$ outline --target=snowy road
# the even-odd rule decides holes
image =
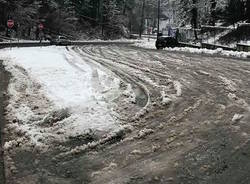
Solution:
[[[35,61],[30,55],[26,56],[17,52],[5,54],[5,64],[14,77],[9,89],[12,94],[7,118],[11,120],[6,129],[6,133],[9,138],[5,146],[9,169],[8,176],[15,179],[15,183],[26,183],[30,180],[38,181],[34,183],[178,183],[250,183],[250,177],[249,173],[250,167],[249,157],[250,141],[250,63],[244,60],[161,51],[147,50],[125,46],[89,46],[82,47],[34,49],[40,59]],[[25,117],[16,115],[23,110],[27,113]],[[46,55],[50,53],[53,57],[43,58],[42,50]],[[24,162],[31,159],[30,165]],[[14,64],[6,63],[15,60]],[[19,130],[20,125],[25,132]],[[92,129],[86,132],[86,127]]]
[[[135,129],[128,141],[105,151],[104,157],[119,165],[110,173],[96,176],[92,183],[110,182],[119,183],[133,182],[138,183],[165,183],[169,180],[175,183],[246,183],[250,181],[248,157],[250,147],[250,105],[250,62],[227,58],[211,57],[190,54],[190,55],[151,51],[140,50],[132,48],[110,47],[92,47],[74,48],[77,52],[102,64],[116,73],[125,74],[146,88],[149,100],[146,113],[142,118],[136,120],[130,119]],[[130,139],[135,139],[145,130],[153,134],[143,140],[130,142]],[[126,157],[121,162],[120,155]]]

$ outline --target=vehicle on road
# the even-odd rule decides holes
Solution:
[[[57,36],[56,38],[52,39],[51,38],[50,44],[53,45],[57,45],[66,46],[71,44],[70,40],[68,39],[66,38],[68,37],[62,36]]]
[[[167,36],[161,36],[157,38],[155,45],[157,49],[162,49],[166,47],[177,47],[179,44],[176,38],[175,37]]]

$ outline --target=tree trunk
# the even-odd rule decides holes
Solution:
[[[145,4],[145,0],[143,0],[142,5],[141,19],[141,23],[139,33],[139,35],[140,39],[143,31],[143,29],[144,25],[143,27],[144,19],[144,14]]]
[[[193,6],[191,12],[191,17],[192,15],[191,20],[191,24],[194,30],[194,35],[196,40],[198,39],[197,30],[196,30],[198,27],[198,11],[196,6],[197,0],[193,0],[193,4],[192,4]]]
[[[210,25],[215,26],[216,12],[215,11],[217,3],[216,0],[210,0],[211,6],[210,10],[211,8],[211,12],[210,23],[209,21]]]

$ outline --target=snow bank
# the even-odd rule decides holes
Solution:
[[[64,47],[49,47],[45,48],[24,48],[4,49],[0,51],[0,59],[4,59],[4,64],[13,76],[9,87],[10,103],[8,107],[9,113],[9,118],[15,119],[15,123],[11,124],[9,129],[15,129],[16,132],[20,131],[31,140],[33,144],[37,144],[43,140],[54,139],[62,139],[69,136],[75,136],[83,134],[87,132],[91,129],[108,132],[120,129],[120,125],[116,114],[113,110],[113,100],[123,93],[119,87],[120,81],[113,73],[108,71],[100,66],[92,65],[86,61],[72,50],[68,50]],[[36,104],[32,108],[31,104]]]
[[[155,41],[157,40],[153,39],[148,39],[144,38],[141,40],[139,40],[134,44],[135,46],[149,49],[156,49],[155,45]]]
[[[246,41],[241,41],[240,44],[242,44],[249,45],[250,47],[250,40],[244,40]]]
[[[202,54],[217,55],[228,56],[241,58],[245,58],[250,57],[250,53],[248,52],[229,51],[226,51],[220,48],[216,49],[217,50],[201,49],[185,47],[181,47],[183,48],[167,48],[164,50],[173,51],[178,51],[192,53]]]
[[[220,48],[216,49],[217,50],[202,49],[186,47],[179,47],[177,48],[166,48],[163,50],[169,51],[173,51],[184,52],[201,54],[218,55],[235,57],[240,58],[246,58],[250,57],[250,52],[246,52],[230,51],[226,51]],[[147,39],[144,39],[139,41],[134,44],[135,46],[150,49],[156,49],[155,45],[155,41],[156,40],[152,39],[148,41]]]

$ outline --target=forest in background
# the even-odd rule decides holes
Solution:
[[[124,2],[123,0],[0,0],[0,31],[6,31],[6,23],[8,19],[13,19],[15,22],[14,31],[19,33],[19,37],[32,37],[33,34],[37,35],[39,23],[43,23],[45,29],[43,30],[48,34],[65,34],[74,36],[84,33],[88,35],[95,34],[93,35],[103,34],[108,36],[117,35],[124,35],[126,32],[126,25],[128,25],[128,16],[135,5],[133,4],[134,0]]]
[[[129,32],[139,32],[140,28],[143,23],[145,17],[151,17],[154,21],[155,26],[157,23],[157,4],[158,0],[0,0],[0,32],[7,32],[6,23],[8,19],[13,19],[15,23],[14,29],[18,37],[25,38],[36,38],[38,33],[38,24],[43,23],[45,28],[44,30],[45,34],[61,34],[72,35],[73,37],[92,38],[114,38],[122,36],[128,36]],[[171,5],[175,12],[175,17],[177,26],[183,26],[190,25],[194,28],[199,28],[200,25],[214,25],[219,21],[229,25],[241,21],[250,22],[250,0],[185,0],[161,0],[161,17],[165,11],[166,13]]]

